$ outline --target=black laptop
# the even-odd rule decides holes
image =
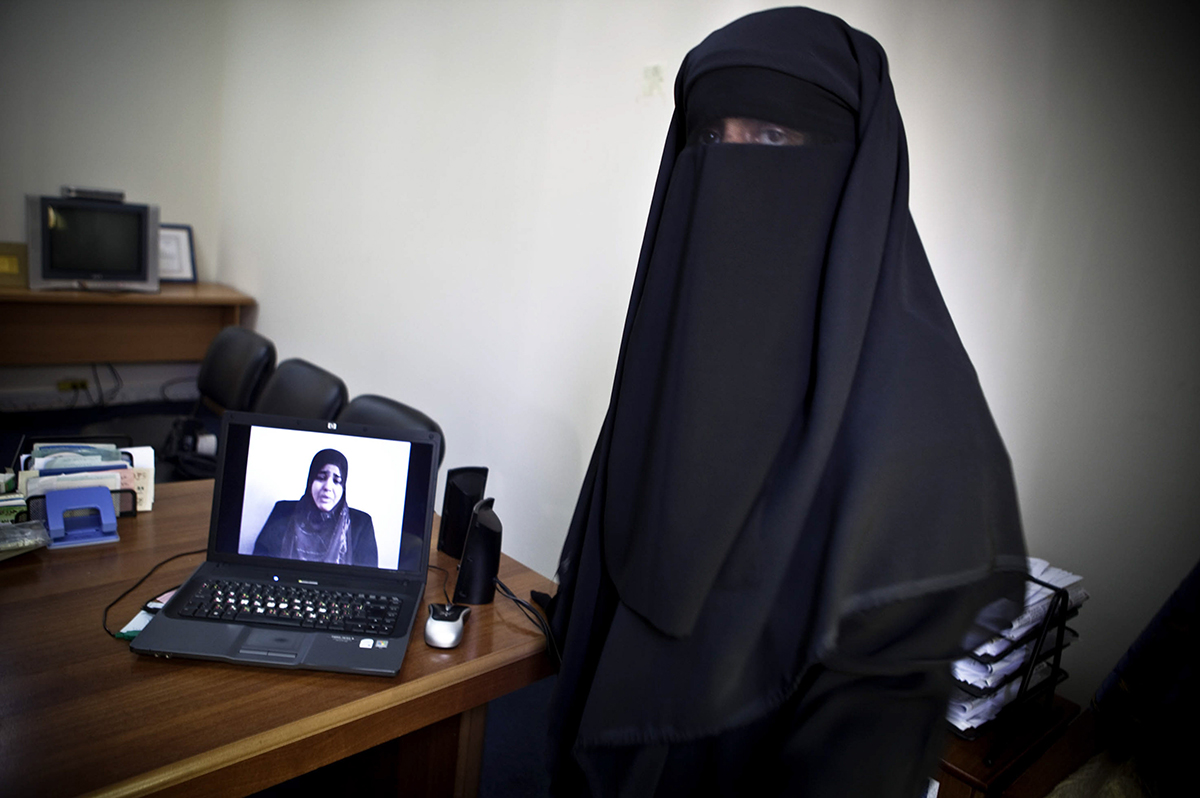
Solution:
[[[440,438],[437,433],[229,412],[224,415],[206,560],[130,644],[138,654],[208,659],[267,666],[394,676],[399,671],[425,588]]]

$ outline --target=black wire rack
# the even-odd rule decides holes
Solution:
[[[996,717],[979,726],[964,730],[949,723],[953,734],[963,739],[972,740],[977,738],[981,730],[1001,719],[1021,712],[1041,700],[1048,708],[1052,702],[1056,687],[1069,676],[1061,664],[1063,650],[1079,635],[1067,626],[1067,622],[1078,614],[1078,607],[1071,607],[1068,590],[1028,575],[1027,580],[1049,589],[1052,594],[1044,617],[1034,628],[1001,651],[992,655],[968,654],[972,659],[985,664],[991,664],[1006,657],[1019,648],[1028,647],[1028,653],[1022,666],[996,684],[983,688],[955,679],[955,687],[970,696],[977,698],[988,697],[1008,688],[1015,680],[1020,679],[1017,695],[1005,705]],[[1033,682],[1038,666],[1049,662],[1045,677]]]

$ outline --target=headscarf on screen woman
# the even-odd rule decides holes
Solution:
[[[712,34],[686,56],[675,85],[675,105],[637,269],[609,406],[560,559],[560,588],[549,609],[563,659],[551,715],[551,759],[557,794],[741,794],[752,786],[769,794],[908,795],[932,769],[949,683],[949,667],[985,605],[1002,616],[1018,611],[1025,554],[1010,463],[972,367],[941,297],[909,212],[906,142],[883,51],[875,41],[836,18],[806,9],[782,9],[749,15]],[[787,131],[786,141],[761,133],[749,147],[721,143],[720,119],[768,122]]]

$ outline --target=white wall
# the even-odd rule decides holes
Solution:
[[[1195,133],[1200,117],[1200,70],[1193,54],[1198,18],[1191,4],[1067,3],[929,3],[879,38],[888,49],[910,140],[913,212],[952,314],[976,366],[1014,463],[1030,552],[1084,575],[1092,597],[1075,623],[1083,638],[1064,664],[1073,676],[1062,691],[1076,701],[1086,700],[1124,650],[1200,556],[1200,501],[1197,497],[1200,379],[1200,272],[1197,268],[1200,162]]]
[[[19,2],[0,0],[0,241],[25,241],[24,194],[58,194],[62,185],[124,189],[129,201],[158,203],[163,222],[192,224],[199,279],[212,279],[218,236],[218,163],[225,15],[223,3],[93,2]],[[94,373],[89,367],[0,367],[0,412],[85,406],[91,403],[117,403],[196,398],[196,389],[178,385],[180,375],[196,375],[196,365],[122,364],[118,381],[107,368]],[[56,382],[76,378],[88,381],[87,393],[58,391]]]
[[[625,308],[671,103],[671,83],[682,55],[712,29],[765,3],[721,1],[139,3],[99,2],[0,5],[0,103],[20,124],[0,126],[0,240],[21,238],[20,195],[72,182],[120,186],[163,205],[164,218],[196,225],[201,277],[229,282],[259,298],[258,328],[276,341],[282,357],[301,356],[333,369],[358,393],[382,393],[418,406],[438,419],[448,435],[447,466],[486,464],[510,555],[551,574],[607,400]],[[1198,157],[1190,141],[1200,80],[1188,57],[1193,21],[1120,3],[833,0],[818,4],[876,36],[888,52],[911,147],[913,212],[953,315],[975,363],[1013,457],[1031,552],[1085,575],[1093,596],[1076,625],[1084,637],[1067,658],[1066,694],[1083,701],[1200,554],[1195,456],[1199,440],[1195,261]],[[659,95],[644,70],[657,64],[666,78]]]
[[[0,4],[0,241],[25,241],[24,194],[57,194],[62,185],[123,189],[129,201],[159,204],[162,222],[193,225],[199,279],[212,279],[217,239],[217,183],[225,16],[223,3],[164,3],[142,0],[116,2],[3,0]]]

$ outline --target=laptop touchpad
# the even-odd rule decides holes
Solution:
[[[306,633],[279,630],[251,629],[243,642],[241,648],[241,654],[277,657],[281,660],[293,660],[298,656],[301,646],[307,637]]]

